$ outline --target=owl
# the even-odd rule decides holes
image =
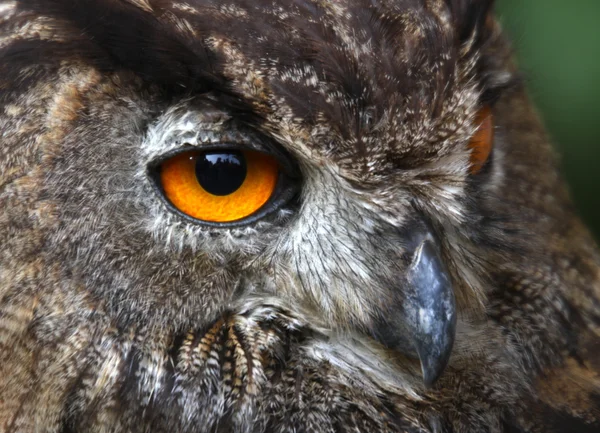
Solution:
[[[516,63],[488,0],[0,0],[0,432],[164,432],[193,433],[216,432],[590,433],[600,431],[600,254],[589,232],[576,215],[544,129],[529,99]]]

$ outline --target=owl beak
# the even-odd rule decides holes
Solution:
[[[454,342],[456,329],[456,307],[454,293],[448,271],[445,267],[437,244],[431,230],[422,226],[412,230],[406,237],[408,244],[417,246],[411,250],[410,262],[401,290],[402,296],[389,302],[388,308],[374,321],[373,336],[383,344],[393,350],[401,352],[409,356],[419,356],[424,384],[428,387],[432,386],[444,371],[450,358]]]
[[[405,292],[405,298],[403,303],[405,328],[409,335],[409,339],[420,360],[424,384],[431,387],[444,371],[450,357],[454,341],[456,329],[456,309],[454,293],[450,279],[442,260],[436,243],[429,235],[420,244],[415,251],[407,276],[408,283]]]

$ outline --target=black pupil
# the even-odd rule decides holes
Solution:
[[[239,189],[245,180],[247,171],[246,162],[242,152],[236,151],[215,151],[211,152],[206,152],[198,156],[195,167],[195,172],[198,182],[208,193],[219,196],[223,196],[231,194]]]

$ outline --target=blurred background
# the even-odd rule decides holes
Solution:
[[[581,215],[600,241],[600,0],[496,0],[496,9],[505,29],[512,38],[513,45],[526,78],[530,92],[542,115],[555,144],[562,156],[563,170],[571,188],[572,194]]]

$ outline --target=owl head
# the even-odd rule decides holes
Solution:
[[[492,381],[515,399],[528,367],[546,365],[569,344],[564,334],[574,326],[565,318],[577,308],[583,323],[595,314],[570,287],[580,286],[597,271],[597,254],[586,230],[574,216],[545,134],[526,96],[489,0],[290,1],[23,0],[0,2],[0,129],[2,136],[0,164],[1,306],[16,321],[6,340],[24,342],[23,355],[8,355],[7,359],[45,369],[44,386],[59,414],[83,414],[92,402],[116,400],[118,395],[147,408],[156,396],[193,388],[196,398],[169,403],[190,419],[226,388],[254,398],[285,363],[283,340],[304,357],[361,378],[364,389],[404,396],[429,392],[441,375],[441,387],[482,370],[469,371],[469,365],[483,365]],[[27,358],[32,344],[37,347],[35,359]],[[264,367],[267,357],[281,367]],[[223,397],[223,408],[236,399]],[[194,389],[185,375],[195,376]]]

